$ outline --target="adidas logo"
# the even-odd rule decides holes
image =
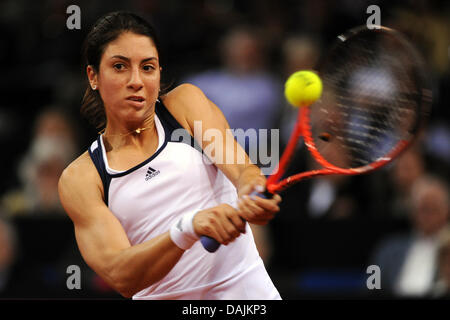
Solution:
[[[181,232],[183,232],[182,223],[182,218],[180,218],[176,226]]]
[[[147,181],[158,175],[161,172],[158,170],[156,170],[150,167],[149,167],[146,174],[145,180]]]

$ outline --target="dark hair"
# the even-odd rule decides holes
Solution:
[[[99,72],[100,61],[106,47],[109,43],[115,40],[124,32],[130,32],[141,35],[147,36],[152,39],[159,55],[160,53],[160,43],[154,27],[147,21],[135,14],[121,11],[117,11],[105,15],[98,19],[88,34],[83,45],[83,54],[85,66],[91,65],[95,72]],[[102,129],[106,124],[106,117],[103,102],[98,91],[94,91],[88,83],[82,102],[80,113],[85,117],[98,129]]]

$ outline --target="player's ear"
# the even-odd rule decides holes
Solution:
[[[97,73],[92,65],[88,65],[86,68],[87,76],[89,80],[89,82],[92,88],[96,88],[97,86]]]

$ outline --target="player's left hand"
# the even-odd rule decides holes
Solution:
[[[266,199],[250,194],[255,191],[260,193],[264,192],[265,187],[260,178],[251,183],[247,183],[240,188],[238,193],[239,197],[238,203],[238,207],[241,217],[250,223],[261,225],[266,225],[275,215],[280,209],[278,205],[281,201],[281,197],[275,193],[271,199]]]

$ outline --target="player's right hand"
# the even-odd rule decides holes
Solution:
[[[222,205],[200,211],[194,216],[193,222],[194,230],[198,236],[208,236],[215,239],[220,243],[226,245],[235,240],[241,233],[245,233],[246,222],[240,218],[238,211],[228,204],[220,204]]]

